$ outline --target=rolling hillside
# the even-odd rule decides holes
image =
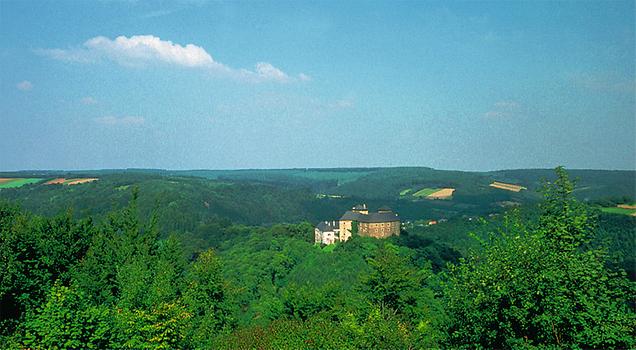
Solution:
[[[139,186],[141,210],[148,213],[156,208],[165,220],[163,226],[168,229],[185,227],[191,230],[211,220],[224,219],[243,224],[269,224],[279,222],[317,221],[338,218],[344,210],[363,201],[372,208],[387,205],[398,211],[404,220],[414,220],[448,218],[460,216],[482,216],[499,212],[512,205],[528,205],[540,200],[539,188],[543,179],[552,179],[553,170],[508,170],[483,173],[412,168],[240,170],[208,170],[174,171],[147,169],[108,170],[67,172],[51,171],[0,173],[0,177],[14,178],[19,177],[49,180],[57,178],[98,177],[100,181],[72,186],[45,185],[46,181],[0,190],[0,198],[17,201],[26,209],[49,216],[72,207],[77,217],[97,216],[124,205],[130,196],[130,186]],[[597,201],[625,197],[633,200],[636,193],[636,171],[572,170],[572,176],[579,179],[575,195],[585,201]],[[434,200],[416,193],[437,188],[455,188],[452,199]],[[523,186],[528,190],[516,192],[490,187],[493,180]]]

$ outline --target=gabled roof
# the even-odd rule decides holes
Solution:
[[[346,211],[342,217],[341,216],[340,220],[345,221],[360,221],[360,218],[366,215],[356,212],[350,211]]]
[[[365,217],[359,222],[374,223],[391,222],[400,221],[400,219],[398,215],[392,212],[384,212],[380,213],[370,213],[367,215],[362,215]]]
[[[357,213],[352,211],[348,211],[339,219],[345,221],[355,221],[367,223],[372,223],[391,222],[400,221],[399,217],[396,213],[390,212],[374,213],[372,212],[368,214]]]
[[[317,228],[322,232],[328,232],[333,231],[336,229],[338,229],[338,227],[334,227],[330,222],[321,221],[323,222],[318,223]]]

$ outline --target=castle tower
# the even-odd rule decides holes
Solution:
[[[359,204],[355,206],[352,209],[353,212],[362,214],[367,215],[369,214],[368,209],[366,204]]]

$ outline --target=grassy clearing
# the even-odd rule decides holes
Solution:
[[[412,190],[413,189],[410,188],[400,191],[400,196],[404,196],[408,194],[408,193],[412,191]]]
[[[44,179],[38,178],[16,178],[9,181],[8,181],[0,183],[0,188],[15,188],[20,187],[24,185],[30,184],[37,183],[43,180]]]
[[[423,188],[412,195],[415,197],[425,197],[430,195],[440,190],[439,188]]]
[[[343,198],[345,197],[341,195],[323,194],[316,194],[316,198],[321,199],[327,198],[336,199]]]
[[[604,207],[600,208],[600,210],[606,213],[636,216],[636,209],[631,209],[615,207]]]

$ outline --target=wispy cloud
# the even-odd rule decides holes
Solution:
[[[160,17],[167,16],[176,12],[180,10],[178,9],[165,9],[163,10],[157,10],[146,13],[138,17],[142,19],[147,19]]]
[[[489,118],[505,118],[513,116],[519,112],[521,106],[520,106],[519,102],[515,101],[506,100],[502,100],[494,103],[491,109],[485,113],[484,112],[484,117]]]
[[[241,77],[247,80],[256,82],[269,81],[273,81],[285,83],[286,82],[290,82],[292,78],[282,71],[271,64],[266,62],[258,62],[255,66],[253,71],[242,69],[240,72]]]
[[[613,74],[597,74],[582,73],[578,74],[569,75],[569,79],[575,87],[583,89],[604,92],[611,92],[630,93],[632,94],[636,92],[636,80],[632,79],[622,78]]]
[[[82,104],[87,105],[92,105],[97,104],[97,100],[94,98],[90,96],[86,96],[88,97],[83,97],[80,101]]]
[[[33,86],[33,84],[29,81],[25,80],[23,81],[22,81],[17,84],[16,83],[16,88],[22,91],[27,91],[32,90]]]
[[[253,70],[245,69],[234,69],[213,59],[212,55],[203,48],[193,44],[182,45],[150,35],[139,35],[130,37],[122,36],[112,39],[102,36],[95,37],[88,40],[80,47],[64,49],[57,48],[51,49],[40,49],[35,52],[51,58],[62,61],[88,64],[103,61],[111,61],[126,67],[141,67],[160,64],[167,66],[175,66],[203,70],[245,81],[254,82],[265,82],[269,81],[283,83],[310,80],[307,75],[300,73],[297,77],[293,77],[267,62],[256,63]]]
[[[515,101],[499,101],[495,103],[494,102],[494,107],[501,110],[513,110],[518,108],[519,107],[519,103]]]
[[[120,117],[112,116],[105,116],[103,117],[99,117],[94,119],[95,122],[99,124],[106,125],[115,126],[119,125],[124,126],[137,126],[145,124],[145,118],[140,116],[124,116]]]
[[[332,108],[339,109],[349,109],[354,107],[355,105],[353,99],[348,98],[344,98],[339,100],[338,100],[333,103],[330,105]]]

